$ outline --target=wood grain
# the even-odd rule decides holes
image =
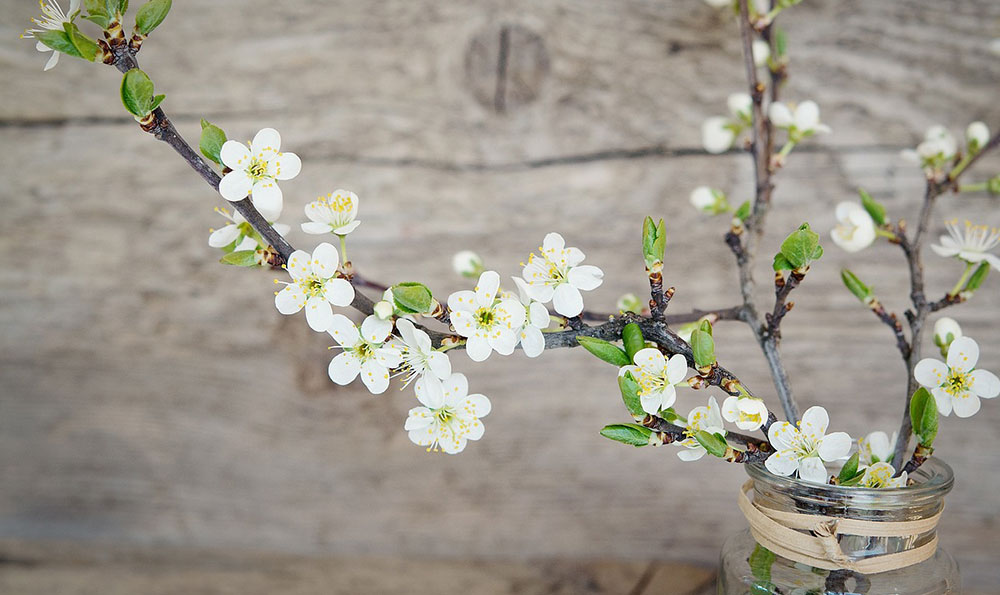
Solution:
[[[453,361],[494,404],[485,438],[458,457],[434,456],[410,444],[400,427],[415,399],[407,392],[371,397],[361,387],[337,388],[325,377],[329,341],[307,329],[301,317],[282,318],[271,307],[272,275],[223,268],[205,242],[218,200],[171,152],[140,133],[118,103],[114,70],[64,59],[54,72],[41,73],[44,57],[13,36],[35,9],[32,3],[2,0],[0,48],[0,89],[1,251],[9,256],[0,283],[0,536],[385,557],[681,559],[711,565],[725,535],[743,526],[734,501],[742,470],[711,461],[685,466],[669,450],[626,451],[596,435],[602,424],[625,420],[611,372],[574,349],[527,361],[518,355],[474,366],[460,353]],[[586,297],[595,308],[610,309],[620,292],[645,290],[637,227],[646,213],[668,220],[667,283],[679,287],[670,309],[732,305],[736,300],[734,267],[721,238],[726,222],[703,220],[686,203],[691,188],[709,182],[742,201],[752,181],[746,156],[705,157],[696,152],[700,120],[724,111],[726,94],[743,88],[734,24],[697,1],[288,2],[276,16],[263,0],[178,3],[140,55],[183,133],[195,138],[202,115],[241,139],[271,124],[306,164],[301,176],[285,184],[287,222],[297,223],[304,203],[339,186],[360,194],[362,226],[352,236],[351,257],[366,274],[385,281],[420,279],[442,296],[468,284],[450,274],[450,253],[472,247],[505,276],[554,228],[607,272],[606,284]],[[816,140],[780,173],[769,247],[804,220],[826,235],[834,206],[861,185],[887,203],[891,216],[914,217],[921,176],[896,156],[936,122],[959,132],[974,118],[1000,128],[999,63],[986,49],[1000,19],[995,1],[876,3],[853,1],[800,6],[786,20],[795,61],[786,98],[816,98],[835,134]],[[895,424],[904,384],[891,335],[838,286],[841,265],[872,281],[889,308],[902,307],[905,280],[898,251],[883,245],[853,258],[832,246],[795,295],[797,306],[784,322],[784,348],[801,405],[825,404],[836,427],[858,435]],[[943,525],[942,541],[959,558],[969,588],[1000,582],[988,537],[1000,514],[995,457],[983,447],[1000,441],[1000,409],[990,401],[973,420],[945,419],[937,450],[959,477]],[[539,34],[550,62],[534,99],[497,109],[478,100],[465,67],[471,39],[500,22]],[[997,281],[992,278],[980,298],[951,312],[980,341],[983,368],[1000,370]],[[745,327],[719,326],[721,357],[759,393],[772,394],[763,361]],[[945,199],[933,233],[941,232],[944,213],[998,225],[997,199],[972,196]],[[929,287],[941,293],[953,284],[959,267],[930,256]],[[706,396],[682,393],[681,407],[693,407]],[[977,171],[995,175],[1000,163],[994,156]],[[296,231],[293,244],[312,242]]]

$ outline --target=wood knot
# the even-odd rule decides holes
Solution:
[[[538,34],[519,24],[498,23],[489,25],[474,35],[470,41],[465,54],[465,80],[476,100],[485,107],[499,114],[529,104],[537,98],[549,69],[549,58],[544,42]]]

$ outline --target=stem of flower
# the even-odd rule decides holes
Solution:
[[[338,235],[339,239],[340,247],[340,252],[342,263],[342,265],[346,267],[348,261],[349,263],[346,251],[346,235]]]
[[[952,296],[958,295],[967,282],[970,275],[977,266],[972,263],[967,263],[963,273],[957,283],[947,295]]]
[[[973,184],[964,184],[959,186],[958,191],[961,192],[982,192],[988,190],[988,185],[985,181],[981,183]]]

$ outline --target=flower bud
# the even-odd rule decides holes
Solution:
[[[376,317],[382,320],[387,320],[394,314],[394,308],[393,303],[383,300],[378,302],[374,306],[374,313]]]
[[[751,116],[753,104],[752,99],[748,93],[735,93],[728,96],[727,103],[729,110],[733,115],[747,123],[751,122]]]
[[[690,203],[699,210],[710,215],[715,215],[729,211],[729,206],[725,195],[722,191],[705,186],[699,186],[692,191],[689,198]]]
[[[633,293],[628,293],[619,297],[615,307],[621,312],[630,312],[638,314],[643,310],[643,302]]]
[[[759,39],[753,41],[752,46],[752,52],[754,63],[758,68],[767,65],[770,54],[770,45],[766,41]]]
[[[942,317],[935,322],[934,329],[934,341],[941,351],[942,356],[946,356],[950,345],[955,339],[963,336],[961,328],[955,320],[949,317]]]
[[[453,270],[459,275],[470,278],[477,278],[483,272],[484,268],[483,262],[479,255],[471,251],[466,250],[455,253],[452,260]]]
[[[970,153],[975,153],[982,149],[989,141],[990,133],[988,126],[982,121],[975,121],[969,125],[966,131],[966,136],[967,146]]]

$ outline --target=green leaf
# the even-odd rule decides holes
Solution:
[[[841,279],[850,292],[862,302],[868,305],[872,303],[874,299],[871,289],[866,285],[852,272],[846,268],[841,270]]]
[[[771,580],[771,568],[776,558],[775,554],[757,543],[748,560],[750,566],[752,575],[758,580],[768,582]]]
[[[94,41],[82,34],[77,26],[73,23],[64,23],[64,29],[73,46],[77,49],[80,57],[91,62],[95,61],[100,48]]]
[[[662,263],[665,252],[665,223],[662,218],[656,224],[651,217],[647,217],[644,221],[643,226],[643,252],[645,263],[648,269],[657,263]]]
[[[124,74],[121,87],[121,98],[126,109],[134,116],[141,118],[147,115],[152,111],[149,107],[153,101],[153,83],[143,71],[137,68],[133,68]]]
[[[64,30],[46,30],[34,33],[35,38],[46,46],[62,53],[79,58],[83,58],[78,48],[74,45],[69,36]]]
[[[784,255],[779,252],[779,253],[775,255],[772,266],[775,271],[793,270],[795,268],[788,260]]]
[[[110,19],[106,16],[99,14],[93,14],[81,18],[92,22],[97,25],[103,29],[107,29],[110,22]]]
[[[729,447],[724,437],[717,433],[710,433],[703,430],[699,430],[693,435],[697,442],[710,454],[717,457],[724,457]]]
[[[938,412],[934,396],[925,388],[921,387],[912,395],[910,403],[910,415],[913,431],[918,437],[919,444],[928,447],[932,446],[938,429]]]
[[[842,484],[842,483],[851,479],[858,473],[859,459],[859,452],[855,452],[843,466],[838,476],[838,482]]]
[[[167,15],[171,7],[171,0],[151,0],[138,9],[136,16],[136,29],[143,35],[149,35],[155,28],[161,24]]]
[[[165,94],[155,95],[150,105],[150,111],[155,110],[162,102],[165,98]]]
[[[714,351],[714,339],[710,334],[699,328],[692,333],[690,343],[692,347],[694,360],[697,367],[710,366],[715,363],[716,359]]]
[[[881,226],[886,223],[886,211],[885,207],[874,199],[863,189],[859,188],[858,190],[861,198],[862,204],[865,209],[873,219],[876,225]]]
[[[776,47],[777,53],[779,57],[784,57],[787,53],[787,34],[783,28],[777,28],[776,33]]]
[[[808,223],[804,223],[799,228],[785,239],[780,248],[780,254],[785,258],[780,263],[776,255],[774,266],[776,270],[787,270],[783,268],[778,268],[779,264],[783,267],[790,265],[792,270],[804,268],[812,262],[822,257],[823,250],[819,243],[819,236],[809,228]]]
[[[749,216],[751,212],[751,205],[750,201],[746,201],[740,205],[740,207],[734,212],[734,218],[739,220],[741,222],[745,222]]]
[[[430,290],[422,284],[417,282],[403,282],[392,287],[392,293],[396,306],[405,312],[412,313],[425,313],[429,311],[432,306],[433,300]]]
[[[635,417],[645,417],[646,414],[642,407],[640,399],[638,395],[639,389],[638,383],[630,371],[618,377],[619,385],[624,404],[631,415]]]
[[[651,430],[637,424],[612,424],[604,427],[600,432],[601,435],[612,440],[638,447],[647,446],[649,443],[649,439],[652,434]]]
[[[199,143],[199,147],[203,155],[216,163],[221,164],[221,158],[220,153],[222,145],[228,140],[223,130],[202,118],[201,123],[202,130]]]
[[[606,362],[619,367],[632,363],[623,349],[607,341],[595,337],[579,336],[577,342],[593,355]]]
[[[224,255],[220,260],[221,263],[229,265],[233,265],[243,267],[247,267],[258,266],[255,250],[239,250]]]
[[[640,328],[637,323],[628,323],[623,329],[622,334],[623,344],[630,364],[634,361],[634,357],[636,353],[645,347],[645,341]]]
[[[707,319],[702,319],[699,324],[699,329],[707,333],[711,336],[714,336],[712,323]]]
[[[985,280],[990,271],[990,266],[988,262],[982,262],[970,277],[963,291],[966,292],[973,292],[979,289],[979,288]]]
[[[109,18],[111,16],[107,9],[107,3],[103,0],[84,0],[83,4],[89,15],[97,15]]]
[[[129,5],[129,0],[106,0],[107,9],[109,13],[113,15],[118,14],[122,14],[126,13]]]

